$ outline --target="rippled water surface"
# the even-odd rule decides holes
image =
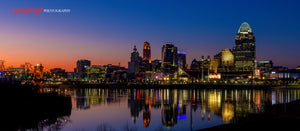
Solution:
[[[71,89],[59,91],[62,94],[71,96],[72,107],[70,116],[64,116],[57,119],[58,121],[53,126],[43,127],[44,129],[55,128],[57,124],[61,124],[59,129],[65,131],[89,131],[93,130],[97,131],[112,130],[193,130],[211,127],[232,122],[239,117],[246,116],[250,113],[255,113],[264,112],[265,106],[281,103],[286,103],[300,98],[300,89],[277,89],[267,91],[261,90],[215,89],[134,89]],[[54,89],[44,89],[45,92]]]

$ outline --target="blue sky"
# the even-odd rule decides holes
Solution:
[[[241,23],[245,22],[249,23],[256,37],[257,60],[272,60],[277,65],[287,66],[290,68],[294,68],[300,64],[300,55],[298,52],[300,48],[300,39],[299,35],[300,25],[300,10],[298,7],[300,2],[295,0],[275,1],[277,0],[263,1],[234,1],[228,0],[224,1],[212,0],[191,0],[187,1],[181,0],[70,0],[40,0],[36,1],[22,0],[1,0],[0,5],[0,44],[12,43],[4,46],[11,50],[13,48],[8,46],[27,46],[34,45],[26,51],[42,53],[41,57],[37,57],[29,53],[27,61],[47,63],[46,60],[51,60],[52,65],[66,61],[68,66],[75,66],[75,60],[83,58],[92,60],[92,64],[118,64],[120,61],[122,66],[127,66],[133,45],[136,45],[141,55],[142,51],[143,42],[147,41],[151,44],[152,52],[152,59],[161,59],[161,47],[166,42],[171,42],[181,50],[187,51],[187,61],[189,65],[193,58],[199,59],[202,55],[206,56],[208,55],[212,56],[218,53],[224,48],[232,48],[234,45],[234,38]],[[25,16],[21,14],[14,15],[9,13],[14,8],[23,8],[25,7],[48,8],[64,8],[71,9],[71,13],[60,14],[54,13],[37,15],[29,14]],[[0,53],[0,59],[6,59],[8,64],[18,56],[13,57],[7,56],[7,53]],[[22,40],[23,45],[17,40],[11,40],[15,38]],[[53,56],[49,54],[54,52],[59,56]],[[57,66],[68,68],[58,64]],[[53,49],[51,52],[46,49]]]

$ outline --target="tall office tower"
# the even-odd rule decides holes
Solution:
[[[184,70],[187,69],[186,60],[186,52],[182,51],[177,51],[178,66],[180,68]]]
[[[177,47],[176,47],[170,43],[165,43],[165,45],[163,45],[162,50],[162,67],[163,73],[171,73],[171,74],[176,72],[178,71],[177,54]]]
[[[90,60],[86,60],[82,59],[83,60],[78,60],[77,62],[76,73],[77,73],[79,78],[84,78],[86,75],[86,68],[90,66],[91,65],[91,61]]]
[[[132,61],[128,62],[128,72],[131,73],[137,73],[135,74],[139,73],[139,70],[140,58],[139,54],[136,48],[136,47],[135,45],[133,50],[132,51],[131,56],[131,60]]]
[[[143,60],[148,60],[148,63],[151,63],[151,51],[150,44],[146,41],[144,42],[143,55]]]
[[[151,53],[150,44],[146,41],[145,43],[144,41],[143,56],[140,66],[140,72],[144,72],[153,70],[152,69],[151,60]]]
[[[242,23],[235,38],[235,45],[233,51],[235,58],[234,57],[235,62],[235,66],[236,70],[243,71],[253,71],[255,67],[256,55],[255,56],[256,49],[254,33],[253,34],[252,30],[247,22],[243,22],[245,23]]]

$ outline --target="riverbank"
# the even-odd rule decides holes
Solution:
[[[300,89],[300,85],[291,85],[287,86],[275,86],[271,88],[275,89]]]
[[[198,131],[216,131],[223,130],[221,131],[246,130],[274,130],[287,129],[296,130],[299,128],[300,118],[300,100],[299,100],[286,104],[281,104],[270,106],[266,108],[266,113],[258,114],[249,114],[247,117],[243,118],[238,118],[234,123],[230,124],[222,125],[209,128],[200,130]]]
[[[63,85],[58,85],[55,87],[62,88],[102,88],[107,89],[105,88],[116,89],[264,89],[262,90],[266,89],[266,90],[270,89],[275,86],[269,85],[241,85],[221,84],[174,84],[168,85],[148,84],[133,84],[129,85],[125,84],[77,84],[73,85],[69,84],[61,84]]]

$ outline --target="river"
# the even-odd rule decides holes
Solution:
[[[40,127],[40,129],[48,130],[50,128],[65,131],[97,131],[112,130],[116,131],[147,130],[195,130],[207,128],[223,124],[231,123],[238,119],[245,117],[250,113],[259,113],[264,112],[266,107],[276,104],[285,103],[300,99],[300,89],[278,89],[264,90],[242,89],[155,89],[99,89],[95,88],[67,89],[61,89],[43,88],[44,93],[55,91],[61,95],[71,96],[72,109],[70,116],[63,116],[56,120],[60,120],[60,128],[55,128],[58,122],[54,122],[53,126],[48,126]]]

